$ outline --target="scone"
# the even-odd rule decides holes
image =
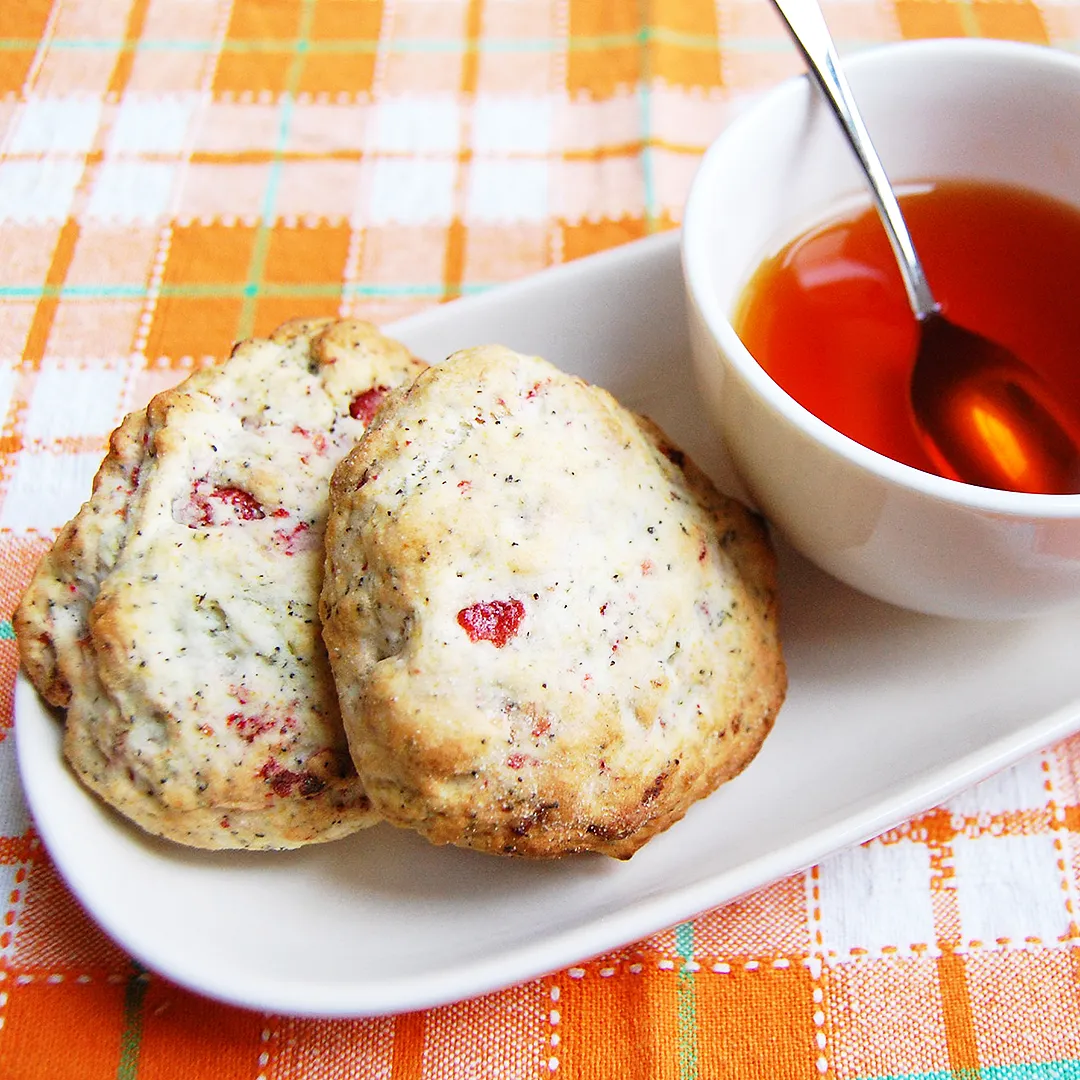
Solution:
[[[624,859],[748,764],[761,746],[785,694],[786,676],[778,635],[774,556],[762,521],[723,495],[653,424],[625,409],[608,394],[537,359],[493,346],[461,351],[394,394],[332,479],[321,615],[352,754],[372,804],[388,821],[418,830],[432,841],[498,853],[546,857],[591,850]]]
[[[67,709],[63,749],[72,768],[94,792],[149,832],[202,848],[285,848],[344,835],[377,820],[350,759],[317,618],[329,482],[332,469],[356,441],[389,388],[412,379],[424,365],[366,323],[316,320],[286,324],[268,339],[241,343],[226,362],[195,374],[126,419],[113,436],[90,498],[43,559],[14,618],[23,664],[48,702]]]

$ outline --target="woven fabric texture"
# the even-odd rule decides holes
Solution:
[[[1025,1080],[1080,1077],[1080,954],[1073,902],[1080,884],[1080,738],[1056,745],[882,837],[621,951],[479,999],[377,1020],[316,1020],[257,1014],[204,999],[141,969],[88,920],[52,866],[23,801],[15,760],[12,690],[18,660],[9,618],[36,559],[85,497],[110,431],[126,412],[242,338],[298,315],[356,315],[382,322],[676,225],[702,149],[751,98],[802,67],[767,0],[5,0],[0,15],[0,685],[0,1080],[218,1080],[540,1078],[784,1078]],[[909,37],[1007,37],[1075,51],[1080,44],[1080,0],[833,0],[824,6],[842,52]]]

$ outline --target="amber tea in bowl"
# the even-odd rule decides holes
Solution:
[[[910,383],[918,340],[917,330],[884,229],[869,201],[860,201],[797,236],[758,268],[740,299],[732,323],[756,362],[792,397],[822,421],[870,449],[918,469],[960,479],[929,456],[915,422],[910,403]],[[1003,344],[1030,365],[1057,399],[1080,402],[1080,302],[1080,210],[1022,187],[973,180],[916,185],[898,195],[933,290],[947,318]],[[1028,492],[1049,492],[1037,474],[1028,475],[1022,455],[1006,426],[990,413],[971,418],[994,453]]]
[[[682,253],[694,363],[706,408],[750,497],[792,546],[834,576],[875,597],[930,614],[967,618],[1013,618],[1080,601],[1080,494],[1033,494],[978,486],[933,473],[906,414],[916,329],[884,234],[871,211],[864,178],[832,115],[807,77],[783,83],[742,111],[708,150],[694,180],[683,218]],[[844,68],[891,181],[897,187],[931,285],[948,318],[1010,348],[1064,396],[1076,393],[1080,375],[1052,357],[1080,337],[1080,306],[1074,300],[1080,185],[1080,58],[1050,49],[988,39],[906,42],[845,57]],[[1020,243],[1023,255],[1000,256],[1000,245]],[[1001,300],[1003,288],[1017,291],[1009,305]]]

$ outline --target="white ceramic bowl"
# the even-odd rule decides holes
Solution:
[[[795,548],[833,575],[874,596],[922,612],[964,618],[1005,618],[1029,615],[1080,599],[1080,496],[1017,494],[967,485],[925,473],[867,449],[819,420],[775,384],[741,342],[729,320],[750,277],[761,262],[845,200],[865,192],[865,183],[833,118],[806,76],[783,83],[739,115],[708,150],[693,184],[684,216],[682,247],[695,364],[707,404],[752,499]],[[1080,207],[1080,58],[1037,46],[963,39],[912,42],[870,50],[845,60],[845,70],[891,180],[898,185],[945,178],[988,180],[1021,185]]]

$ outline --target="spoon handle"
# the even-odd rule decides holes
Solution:
[[[841,67],[838,53],[817,0],[772,0],[804,58],[818,86],[831,106],[867,178],[873,199],[898,263],[911,307],[919,321],[938,312],[939,306],[933,296],[902,213],[884,168],[866,128]]]

